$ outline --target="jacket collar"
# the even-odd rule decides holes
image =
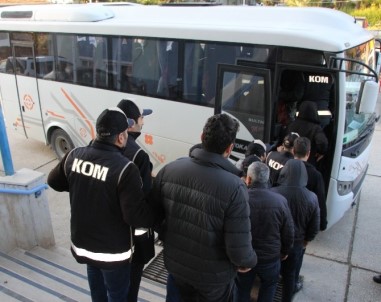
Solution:
[[[123,152],[124,148],[121,148],[117,146],[114,144],[109,143],[96,140],[95,140],[91,142],[91,147],[93,147],[97,149],[101,149],[106,151],[119,152]]]
[[[219,154],[211,152],[209,152],[201,148],[196,148],[191,152],[190,156],[206,165],[215,166],[217,166],[237,176],[241,176],[241,171],[233,165],[230,161]]]

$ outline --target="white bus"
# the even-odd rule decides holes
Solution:
[[[199,142],[203,124],[213,113],[223,111],[235,117],[241,123],[233,158],[241,158],[248,143],[255,138],[270,144],[276,144],[282,129],[295,112],[289,110],[286,115],[280,113],[285,107],[281,95],[294,89],[296,74],[301,74],[320,84],[330,84],[329,109],[320,111],[329,118],[329,150],[324,159],[324,176],[327,187],[327,202],[329,226],[337,222],[356,199],[366,173],[374,128],[378,118],[374,112],[378,93],[378,76],[376,72],[375,40],[371,34],[356,24],[354,18],[335,10],[316,8],[226,6],[192,7],[80,4],[76,5],[42,5],[5,7],[0,9],[0,94],[8,128],[50,144],[59,157],[75,146],[87,145],[95,136],[94,121],[104,108],[115,105],[122,99],[132,99],[144,108],[151,108],[154,113],[147,118],[139,143],[149,153],[156,173],[163,165],[179,157],[186,156],[190,147]]]

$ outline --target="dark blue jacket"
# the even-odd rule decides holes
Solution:
[[[290,159],[285,165],[282,170],[279,177],[279,186],[272,188],[273,191],[281,194],[286,198],[294,221],[295,232],[294,243],[303,243],[303,241],[312,241],[320,229],[320,213],[319,206],[316,194],[310,191],[306,188],[308,176],[304,163],[300,160],[294,159]]]
[[[281,255],[287,255],[293,244],[294,236],[294,229],[293,220],[285,198],[283,196],[268,189],[266,184],[253,183],[249,190],[249,197],[250,213],[252,240],[252,244],[258,258],[258,263],[269,263],[281,258]]]

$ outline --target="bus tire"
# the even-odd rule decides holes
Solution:
[[[60,129],[55,129],[57,130],[54,130],[51,136],[51,145],[53,150],[57,156],[58,159],[62,159],[66,153],[74,148],[74,145],[70,137],[64,130]]]

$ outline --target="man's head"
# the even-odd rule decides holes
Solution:
[[[311,147],[311,143],[309,139],[306,137],[299,137],[295,139],[294,144],[294,157],[302,160],[307,161],[310,154]]]
[[[228,157],[233,148],[234,140],[235,142],[236,135],[239,129],[239,123],[228,115],[226,114],[218,114],[209,118],[204,126],[203,131],[201,138],[202,144],[203,149],[207,151],[223,155],[226,157]]]
[[[133,120],[129,119],[125,115],[122,110],[116,107],[112,107],[104,110],[97,119],[96,124],[97,140],[114,144],[118,145],[120,147],[124,147],[126,143],[127,139],[127,128],[133,124]]]
[[[245,157],[252,155],[255,155],[258,156],[263,162],[266,158],[266,146],[261,140],[257,139],[255,140],[249,144],[245,153]]]
[[[270,171],[267,165],[261,162],[257,161],[258,162],[254,162],[248,167],[246,181],[247,185],[249,186],[254,183],[263,184],[261,185],[267,184],[269,179]]]
[[[294,143],[295,139],[299,137],[299,134],[294,132],[292,132],[290,133],[284,137],[283,143],[282,145],[284,150],[289,152],[293,152]]]
[[[119,108],[124,112],[127,117],[135,121],[134,125],[130,126],[128,130],[130,132],[139,132],[141,131],[144,124],[144,117],[151,114],[153,110],[149,109],[142,109],[136,104],[132,101],[130,100],[122,99],[117,106]]]

